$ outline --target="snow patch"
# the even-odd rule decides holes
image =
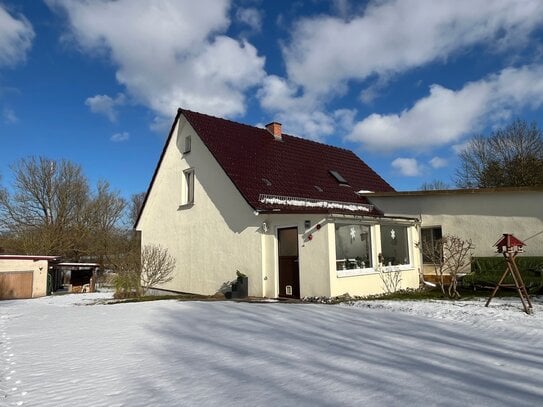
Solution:
[[[27,405],[49,407],[82,405],[89,406],[233,406],[246,405],[333,406],[377,406],[402,404],[406,406],[447,405],[535,406],[543,400],[543,341],[543,302],[534,298],[534,315],[524,314],[517,298],[494,299],[489,308],[484,308],[484,300],[460,301],[362,301],[349,305],[213,302],[183,302],[171,300],[109,305],[79,306],[106,299],[110,294],[80,294],[2,302],[0,311],[0,375],[0,405]]]
[[[373,207],[372,205],[333,201],[328,201],[305,198],[291,197],[267,195],[261,194],[258,201],[264,204],[294,206],[300,207],[317,208],[336,209],[352,211],[359,211],[370,212]]]

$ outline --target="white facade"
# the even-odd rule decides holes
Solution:
[[[249,293],[262,293],[261,263],[262,259],[260,236],[258,230],[260,223],[251,208],[235,188],[230,180],[187,121],[181,116],[170,139],[152,187],[148,193],[147,200],[136,229],[141,231],[141,245],[158,244],[167,249],[176,260],[175,275],[173,281],[159,288],[176,291],[205,294],[213,294],[220,289],[223,283],[227,283],[236,277],[236,270],[249,276]],[[194,169],[194,204],[183,205],[186,199],[184,170]],[[191,137],[191,152],[183,154],[186,136]]]
[[[334,296],[346,293],[353,295],[370,295],[384,292],[383,277],[376,271],[381,251],[380,226],[383,222],[407,226],[408,264],[384,266],[384,273],[401,273],[401,281],[396,288],[417,288],[419,283],[420,255],[415,246],[418,236],[414,221],[310,214],[255,213],[184,117],[180,115],[162,157],[136,228],[141,234],[141,245],[158,244],[167,249],[176,260],[175,276],[172,281],[157,288],[174,291],[204,294],[214,294],[235,278],[238,271],[248,276],[250,296],[274,298],[280,296],[279,277],[279,230],[286,228],[297,228],[296,260],[299,270],[299,296]],[[355,268],[345,272],[337,270],[335,227],[337,222],[368,225],[370,229],[373,267]],[[193,204],[191,198],[186,174],[193,170]],[[190,152],[187,152],[187,137],[190,137]]]
[[[476,256],[495,256],[494,243],[505,233],[513,234],[527,244],[525,251],[527,256],[543,256],[543,188],[509,188],[507,189],[475,190],[426,191],[367,195],[370,200],[388,215],[413,217],[420,219],[422,228],[441,227],[442,235],[454,235],[473,242]]]

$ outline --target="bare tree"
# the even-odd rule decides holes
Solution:
[[[480,135],[474,137],[460,154],[460,167],[456,173],[456,184],[462,188],[474,188],[543,185],[543,133],[534,123],[530,124],[525,121],[517,119],[504,129],[495,130],[488,138]]]
[[[30,254],[44,254],[61,255],[68,259],[77,260],[82,256],[100,257],[100,263],[104,257],[118,249],[113,247],[113,240],[125,239],[126,235],[118,226],[126,208],[126,202],[117,191],[112,191],[108,183],[104,181],[99,182],[95,193],[91,192],[87,180],[80,166],[66,160],[57,161],[41,157],[30,157],[19,161],[12,166],[14,178],[11,195],[6,191],[0,191],[0,231],[2,231],[2,245],[14,252]]]
[[[130,227],[134,227],[137,221],[145,200],[146,195],[145,191],[140,193],[132,194],[129,209],[129,217]]]
[[[443,294],[456,299],[461,297],[457,289],[458,279],[462,272],[468,272],[468,268],[472,261],[472,254],[474,247],[471,240],[464,240],[459,237],[450,235],[446,235],[442,239],[426,244],[422,246],[423,253],[425,258],[429,259],[434,268],[435,273],[438,278],[438,284]],[[446,290],[445,276],[449,276],[450,282]]]
[[[423,191],[436,190],[445,190],[450,189],[449,185],[443,181],[435,179],[435,180],[427,182],[424,182],[419,189]]]
[[[23,249],[27,252],[33,251],[50,254],[78,255],[78,245],[74,243],[73,236],[79,236],[85,218],[84,212],[88,202],[89,192],[87,181],[82,172],[81,167],[66,160],[56,161],[41,157],[32,157],[21,160],[11,167],[14,174],[13,194],[4,193],[0,197],[0,220],[2,228],[9,230],[12,235],[21,240]]]
[[[125,199],[120,196],[119,192],[115,191],[111,191],[108,181],[99,181],[95,195],[90,201],[86,210],[86,218],[87,229],[92,232],[92,236],[89,240],[90,245],[89,252],[93,255],[98,257],[98,260],[103,266],[109,255],[118,255],[118,240],[127,238],[126,234],[119,228],[119,224],[124,214],[127,205]]]
[[[123,298],[137,296],[144,296],[147,292],[149,288],[155,287],[173,280],[173,271],[175,267],[175,260],[168,252],[168,250],[158,245],[145,245],[140,252],[136,245],[132,245],[131,250],[128,252],[118,256],[112,260],[113,268],[116,274],[114,281],[117,298]]]
[[[175,260],[168,252],[168,250],[157,245],[146,245],[142,248],[141,255],[141,275],[142,295],[145,295],[148,289],[171,281],[173,278],[173,271],[175,267]]]
[[[402,274],[401,270],[392,268],[389,270],[385,269],[387,268],[380,263],[377,268],[378,273],[381,280],[383,284],[383,287],[387,294],[393,293],[399,290],[401,286]]]

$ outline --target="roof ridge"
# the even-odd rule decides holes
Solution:
[[[293,135],[285,133],[282,134],[284,135],[304,141],[309,142],[327,147],[328,147],[344,151],[351,153],[355,155],[353,151],[347,148],[333,145],[318,141],[311,139]]]
[[[189,109],[179,108],[178,110],[182,112],[182,113],[187,112],[196,114],[219,120],[228,122],[259,130],[268,132],[266,128],[257,127],[257,126],[239,122],[233,120],[195,111]],[[347,148],[333,145],[303,137],[294,135],[287,133],[283,133],[283,136],[294,138],[306,142],[308,142],[335,149],[350,153],[358,157],[353,151]]]
[[[179,108],[178,110],[182,113],[188,112],[218,120],[229,122],[234,124],[243,126],[248,127],[252,129],[262,130],[267,132],[266,128],[261,128],[256,126],[245,123],[243,123],[229,119],[216,116],[200,112],[194,111],[189,109]]]

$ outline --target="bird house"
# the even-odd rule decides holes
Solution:
[[[516,238],[513,234],[503,234],[503,237],[494,244],[494,247],[497,247],[496,251],[499,253],[521,253],[524,251],[522,247],[527,245],[520,240]]]

